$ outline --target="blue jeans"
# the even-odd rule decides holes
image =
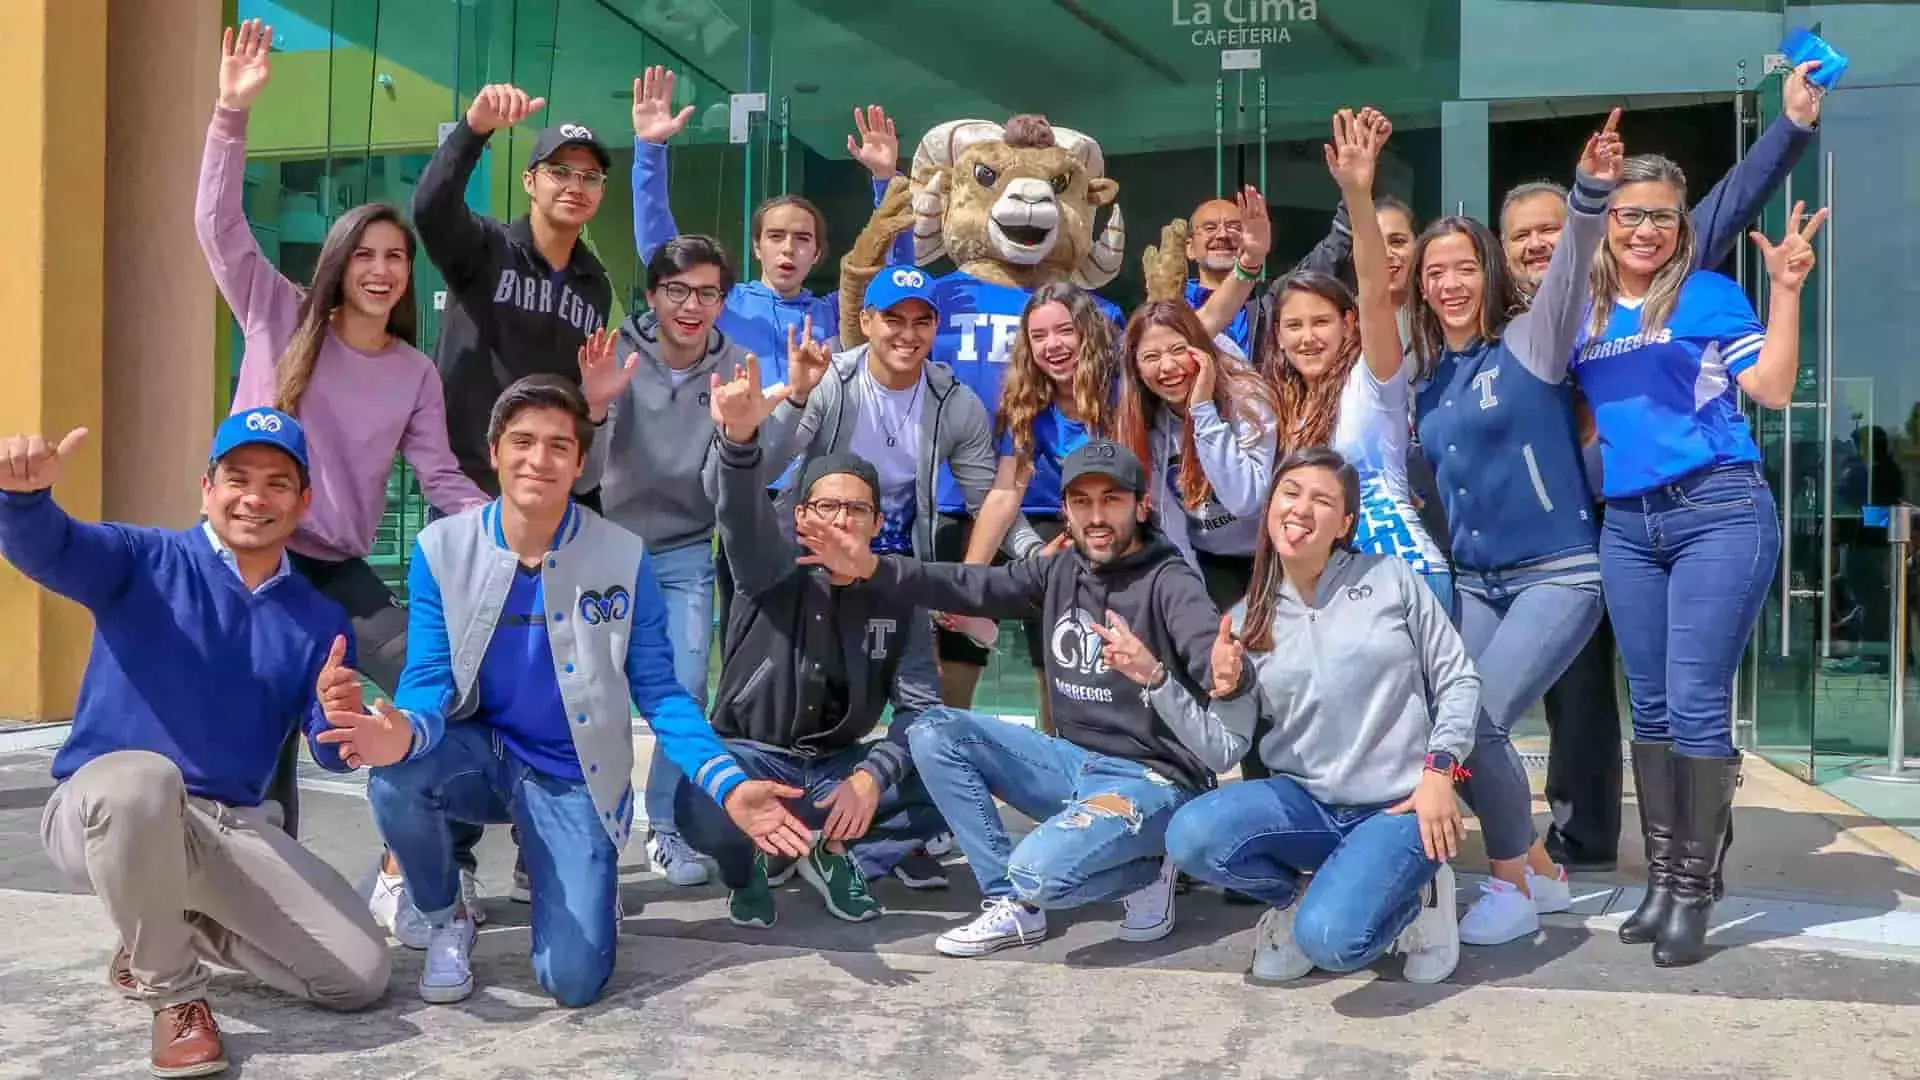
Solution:
[[[1474,747],[1464,763],[1470,774],[1462,793],[1479,818],[1489,858],[1503,860],[1522,858],[1536,838],[1529,782],[1523,764],[1511,741],[1512,726],[1525,711],[1544,696],[1582,649],[1600,620],[1604,604],[1599,583],[1563,584],[1552,571],[1520,569],[1505,571],[1460,571],[1455,581],[1459,632],[1481,678],[1480,708]],[[1593,576],[1590,562],[1584,576]]]
[[[1671,742],[1676,752],[1691,757],[1730,757],[1736,754],[1731,735],[1731,685],[1779,563],[1780,537],[1775,501],[1757,466],[1746,464],[1703,469],[1640,496],[1608,500],[1600,547],[1605,595],[1628,682],[1636,741]]]
[[[940,706],[926,711],[908,736],[917,770],[952,831],[986,897],[1011,897],[1040,908],[1070,908],[1122,897],[1149,884],[1158,875],[1167,823],[1194,794],[1140,763],[1087,750],[1065,740],[981,714]],[[1015,847],[1009,839],[994,801],[996,795],[1040,825]]]
[[[809,758],[745,740],[724,740],[726,746],[751,779],[772,781],[803,790],[805,797],[788,803],[788,808],[812,829],[823,826],[829,811],[814,804],[829,794],[865,761],[869,750],[858,744],[830,756]],[[746,886],[751,878],[756,847],[706,792],[683,780],[676,793],[675,812],[684,840],[697,851],[715,859],[723,883],[734,889]],[[940,816],[916,774],[911,774],[882,794],[866,836],[873,839],[899,840],[910,850],[945,829]]]
[[[1201,796],[1176,813],[1166,831],[1166,849],[1181,869],[1197,879],[1249,895],[1279,909],[1300,901],[1293,923],[1296,942],[1316,966],[1331,973],[1358,970],[1382,956],[1420,913],[1423,890],[1441,865],[1425,855],[1416,814],[1385,814],[1382,807],[1338,807],[1321,804],[1289,776],[1235,783]],[[1301,878],[1311,871],[1311,887],[1300,897]]]
[[[709,662],[713,632],[715,594],[715,567],[712,542],[710,538],[664,551],[650,550],[649,556],[666,605],[667,633],[673,647],[676,678],[704,710],[708,700]],[[668,758],[656,738],[643,795],[643,807],[651,832],[676,833],[674,810],[675,793],[681,780],[681,772]]]
[[[531,891],[531,959],[540,986],[566,1007],[592,1004],[600,995],[614,967],[617,938],[615,906],[619,852],[603,826],[585,784],[542,773],[512,757],[492,729],[475,721],[450,723],[440,744],[422,757],[371,770],[367,792],[376,823],[398,861],[413,901],[432,925],[445,925],[460,897],[451,826],[455,822],[477,825],[514,824]]]
[[[895,678],[893,709],[889,723],[893,727],[912,724],[928,709],[940,705],[940,675],[934,649],[933,625],[926,611],[916,611],[911,618]],[[908,855],[923,845],[930,835],[916,838],[879,839],[857,845],[855,854],[863,873],[871,880],[885,876]]]

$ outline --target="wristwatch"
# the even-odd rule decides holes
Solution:
[[[1424,767],[1426,771],[1438,773],[1457,780],[1464,772],[1454,755],[1445,751],[1432,751],[1427,754]]]

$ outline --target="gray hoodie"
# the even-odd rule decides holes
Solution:
[[[1481,682],[1444,608],[1421,578],[1397,557],[1340,550],[1332,554],[1309,604],[1283,580],[1276,605],[1272,651],[1248,654],[1247,663],[1254,680],[1258,714],[1273,726],[1259,744],[1260,759],[1276,774],[1291,777],[1320,803],[1332,806],[1373,806],[1396,802],[1411,794],[1420,780],[1427,752],[1444,751],[1463,761],[1473,744]],[[1244,754],[1254,729],[1246,715],[1216,708],[1207,714],[1192,709],[1168,712],[1177,734],[1211,767],[1223,771]]]
[[[730,378],[735,364],[745,362],[746,353],[717,328],[711,331],[707,350],[695,365],[683,373],[671,371],[662,357],[656,316],[649,312],[631,317],[622,325],[617,348],[619,363],[638,353],[637,369],[627,389],[610,406],[606,420],[596,433],[576,492],[600,486],[603,516],[640,536],[652,550],[669,550],[708,539],[715,525],[715,499],[707,467],[714,450],[714,426],[709,407],[710,375],[716,372]]]

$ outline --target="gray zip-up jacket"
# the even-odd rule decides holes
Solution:
[[[1212,401],[1203,401],[1191,407],[1197,463],[1182,462],[1182,469],[1198,466],[1209,480],[1213,501],[1226,513],[1242,518],[1263,516],[1275,466],[1278,441],[1276,420],[1268,417],[1264,425],[1252,419],[1227,420]],[[1198,566],[1187,517],[1179,492],[1169,486],[1169,463],[1181,447],[1182,433],[1169,412],[1160,405],[1161,421],[1149,433],[1152,460],[1147,479],[1156,521],[1164,535],[1189,562]]]
[[[1272,651],[1246,656],[1255,685],[1258,715],[1273,725],[1258,747],[1261,760],[1277,775],[1291,777],[1322,805],[1355,807],[1376,806],[1402,800],[1417,788],[1429,751],[1445,751],[1463,761],[1473,744],[1481,681],[1443,607],[1425,583],[1398,557],[1338,550],[1324,569],[1310,603],[1283,580],[1276,603]],[[1209,766],[1223,771],[1245,753],[1255,727],[1244,714],[1216,708],[1207,713],[1185,710],[1165,712],[1184,744],[1197,750]]]
[[[946,463],[962,491],[970,511],[976,512],[992,486],[997,464],[988,412],[974,391],[958,380],[946,364],[928,362],[925,367],[928,406],[923,408],[916,474],[916,505],[911,540],[916,558],[933,559],[933,532],[938,512],[935,498],[938,467]],[[849,450],[864,395],[858,376],[867,356],[866,344],[835,355],[832,365],[800,409],[783,402],[769,418],[761,435],[770,481],[798,455],[803,463],[816,457]],[[1023,515],[1010,528],[1003,546],[1009,557],[1023,557],[1044,543]],[[798,485],[789,485],[779,498],[780,519],[790,532]],[[709,463],[709,471],[717,476],[718,460]]]
[[[601,505],[606,518],[640,536],[653,551],[665,551],[708,540],[714,528],[714,491],[708,469],[713,454],[714,426],[710,411],[710,376],[716,372],[728,380],[747,353],[716,328],[710,332],[707,350],[677,384],[662,355],[656,314],[649,312],[630,317],[621,327],[617,350],[618,363],[638,354],[636,371],[626,390],[610,406],[605,421],[595,435],[581,479],[574,485],[577,493],[601,487]]]

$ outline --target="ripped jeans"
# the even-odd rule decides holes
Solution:
[[[940,706],[923,712],[908,737],[916,769],[946,821],[987,898],[1010,896],[1042,909],[1065,909],[1122,897],[1151,883],[1159,872],[1166,828],[1175,811],[1198,794],[1136,762],[1095,752],[1038,731],[981,714]],[[995,796],[1041,824],[1016,846],[1010,841],[995,803]]]

